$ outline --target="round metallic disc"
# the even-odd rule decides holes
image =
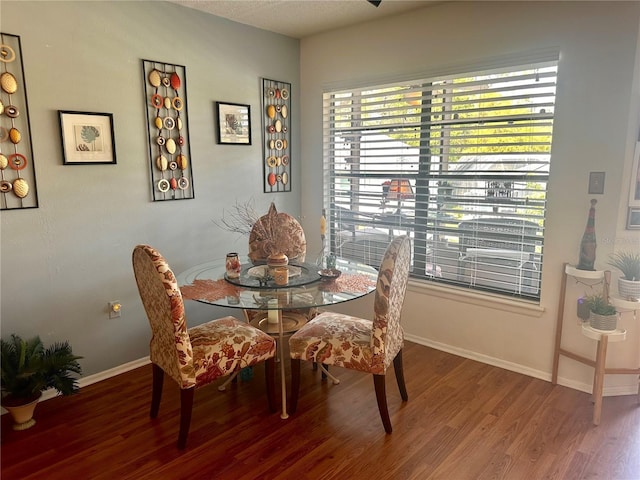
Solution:
[[[18,88],[18,84],[17,79],[9,72],[5,72],[0,75],[0,88],[8,94],[12,94],[16,92]]]
[[[166,139],[162,136],[158,136],[156,139],[156,141],[157,145],[161,146],[165,145],[166,141]]]
[[[170,81],[169,77],[163,77],[162,80],[162,85],[166,87],[169,87],[170,85]]]
[[[271,133],[275,133],[275,127],[273,125],[269,125],[267,128],[268,132]]]
[[[289,93],[288,89],[282,89],[281,91],[281,95],[282,99],[283,99],[287,100],[289,97]]]
[[[155,87],[159,87],[161,84],[161,77],[160,72],[156,69],[154,69],[149,73],[148,78],[150,84]]]
[[[164,100],[162,96],[158,94],[154,94],[151,98],[151,102],[154,107],[158,109],[162,108],[164,104]]]
[[[179,97],[174,97],[172,103],[174,109],[178,111],[180,111],[183,109],[184,105],[184,104],[183,100]]]
[[[267,96],[270,97],[275,97],[275,89],[273,88],[268,88],[267,91]]]
[[[167,192],[170,188],[170,183],[169,181],[165,179],[162,179],[158,181],[157,185],[158,189],[162,192]]]
[[[13,193],[20,198],[24,198],[28,195],[29,189],[29,185],[24,178],[18,178],[13,181]]]
[[[189,180],[185,177],[180,177],[178,180],[178,188],[182,190],[184,190],[188,188],[189,186]]]
[[[280,174],[279,173],[276,177],[277,182],[282,182],[282,175]]]
[[[5,44],[1,44],[0,47],[0,61],[5,63],[9,63],[14,61],[16,57],[15,52],[11,47]]]
[[[162,155],[159,155],[156,160],[156,164],[159,170],[163,171],[167,170],[168,166],[168,162],[167,158]]]
[[[169,163],[169,169],[173,171],[178,169],[178,165],[176,161],[172,161],[170,162]]]
[[[185,140],[183,136],[179,136],[177,141],[178,145],[183,146],[185,144]]]
[[[25,156],[18,153],[10,154],[8,158],[9,167],[14,170],[20,170],[24,169],[27,165],[27,160]]]
[[[287,133],[288,132],[288,128],[285,124],[282,128],[283,133]]]
[[[271,156],[267,158],[266,162],[268,166],[272,168],[276,166],[277,165],[277,161],[275,156]]]
[[[0,192],[3,193],[7,193],[11,191],[13,187],[12,183],[8,181],[4,180],[2,181],[0,181]]]
[[[282,158],[282,164],[286,166],[287,165],[289,164],[289,157],[288,155],[284,155]]]
[[[173,130],[175,126],[175,120],[171,117],[165,117],[163,122],[164,126],[165,129],[169,130]]]
[[[275,142],[275,149],[278,150],[282,150],[284,147],[284,143],[282,139],[277,139]]]
[[[276,112],[281,113],[282,106],[280,105],[276,105]]]

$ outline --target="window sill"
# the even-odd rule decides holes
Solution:
[[[458,302],[467,303],[476,306],[505,311],[532,317],[540,318],[545,311],[544,307],[530,301],[517,299],[512,299],[489,293],[473,291],[458,287],[437,285],[430,282],[410,279],[407,289],[412,292],[420,294],[427,294],[437,297]]]

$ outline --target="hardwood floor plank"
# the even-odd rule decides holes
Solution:
[[[320,373],[303,363],[298,412],[285,421],[267,409],[262,366],[255,367],[252,381],[232,383],[225,392],[217,391],[218,383],[196,391],[190,435],[184,452],[176,448],[180,403],[178,387],[167,379],[158,417],[150,420],[151,366],[145,366],[82,389],[78,396],[54,398],[37,406],[35,427],[22,432],[12,431],[9,415],[1,417],[1,476],[3,480],[67,479],[110,480],[206,479],[225,480],[320,480],[374,478],[383,480],[468,479],[575,479],[640,480],[640,408],[636,395],[604,398],[601,425],[593,427],[591,395],[415,344],[405,342],[404,367],[409,400],[402,403],[392,368],[386,378],[389,412],[394,432],[386,436],[378,411],[371,376],[336,368],[334,372],[341,380],[340,386],[321,380]]]

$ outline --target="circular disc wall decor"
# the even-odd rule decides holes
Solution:
[[[192,164],[191,160],[187,108],[187,94],[186,67],[157,61],[142,60],[145,92],[145,106],[147,115],[149,153],[149,161],[151,173],[151,188],[153,201],[160,201],[190,199],[194,198]]]
[[[38,204],[32,145],[25,80],[20,37],[0,32],[0,153],[0,210],[9,210],[31,208],[37,208]]]
[[[291,125],[291,100],[290,96],[291,84],[284,82],[262,78],[262,93],[261,104],[262,108],[263,156],[264,193],[287,192],[291,191],[291,161],[290,145]]]

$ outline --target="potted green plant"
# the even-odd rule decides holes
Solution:
[[[82,374],[78,360],[82,358],[73,354],[71,346],[68,342],[57,342],[46,348],[38,336],[24,341],[20,336],[13,334],[9,340],[0,339],[0,368],[1,372],[0,385],[2,394],[1,405],[10,412],[14,420],[14,429],[21,430],[28,428],[34,425],[33,413],[43,391],[49,388],[53,388],[63,395],[69,395],[77,392],[79,388],[75,377],[71,373]]]
[[[584,302],[588,307],[590,311],[589,321],[591,327],[599,330],[610,331],[617,329],[617,312],[614,306],[610,304],[607,299],[600,295],[595,294],[585,297]]]
[[[612,254],[609,259],[609,264],[622,272],[622,276],[618,280],[618,292],[620,296],[627,300],[636,301],[640,300],[640,251],[632,252],[620,251]]]

